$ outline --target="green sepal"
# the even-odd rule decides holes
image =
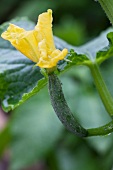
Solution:
[[[68,66],[71,65],[69,66],[76,65],[89,65],[90,63],[90,61],[88,57],[84,54],[78,54],[72,49],[71,49],[69,54],[68,59],[70,62],[68,62]]]
[[[100,64],[106,60],[107,59],[113,56],[113,32],[111,32],[107,34],[107,38],[109,42],[108,46],[107,46],[98,52],[97,53],[96,57],[96,61],[99,65]]]

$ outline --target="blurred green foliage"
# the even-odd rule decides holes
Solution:
[[[11,131],[13,135],[11,142],[9,143],[10,161],[10,170],[21,170],[27,167],[31,170],[35,170],[31,165],[36,163],[37,170],[39,170],[39,165],[42,165],[40,170],[101,170],[109,170],[112,168],[113,152],[113,135],[102,137],[96,137],[85,139],[81,139],[71,134],[62,126],[51,107],[49,96],[46,87],[40,93],[29,100],[19,108],[12,112],[12,127]],[[39,14],[49,8],[52,8],[54,12],[54,34],[70,43],[74,45],[80,45],[98,35],[100,31],[108,27],[109,23],[104,13],[97,2],[90,0],[76,0],[78,1],[70,0],[61,1],[55,0],[1,0],[0,3],[0,22],[2,23],[18,16],[27,16],[32,20],[36,22]],[[83,126],[88,128],[102,125],[108,122],[109,119],[102,104],[94,86],[89,70],[84,67],[73,67],[72,69],[61,76],[61,80],[63,84],[63,89],[67,100],[72,111],[79,113],[77,116]],[[112,64],[113,60],[111,57],[107,62],[102,64],[101,70],[106,80],[107,84],[113,95],[112,86]],[[9,170],[8,166],[7,170]]]
[[[24,1],[16,0],[1,0],[0,3],[0,23],[2,23],[6,21],[19,16],[20,17],[26,16],[33,21],[37,22],[37,16],[41,13],[45,11],[49,8],[53,8],[53,12],[54,22],[53,20],[54,26],[55,34],[60,37],[62,38],[62,37],[70,43],[75,45],[79,45],[90,39],[95,36],[102,30],[103,30],[108,27],[109,23],[110,24],[105,15],[103,11],[97,2],[93,2],[92,0],[84,0],[86,1],[80,0],[75,1],[71,0],[65,0],[65,3],[63,0],[59,1],[55,0],[22,0]]]

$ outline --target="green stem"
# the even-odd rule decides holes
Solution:
[[[87,129],[88,133],[88,136],[102,136],[110,134],[112,131],[113,133],[113,121],[112,121],[107,124],[103,126],[97,128]]]
[[[94,79],[95,84],[100,96],[105,107],[110,116],[113,118],[113,99],[107,88],[105,83],[100,72],[99,68],[97,64],[94,64],[90,66],[90,68],[92,75]]]
[[[105,12],[109,19],[113,26],[113,0],[98,0]]]

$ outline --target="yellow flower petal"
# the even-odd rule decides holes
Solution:
[[[49,9],[48,11],[39,15],[38,22],[34,30],[28,31],[24,30],[24,29],[14,25],[15,24],[10,24],[7,30],[1,35],[2,37],[3,38],[11,42],[12,45],[18,50],[31,60],[37,63],[36,65],[42,68],[51,68],[57,65],[58,61],[64,59],[68,52],[68,50],[66,49],[64,49],[61,51],[55,48],[53,36],[52,31],[52,10]]]
[[[55,50],[54,40],[53,40],[52,25],[52,19],[53,21],[52,14],[52,10],[49,9],[47,12],[40,14],[38,18],[38,22],[35,28],[35,30],[36,30],[40,33],[40,37],[38,34],[37,37],[41,40],[45,39],[47,44],[48,51],[49,55],[53,50]]]
[[[19,35],[25,31],[23,28],[20,28],[14,25],[15,24],[10,24],[7,30],[8,31],[3,32],[1,36],[3,38],[7,40],[12,41],[14,39],[18,38]]]
[[[40,58],[38,64],[37,62],[37,66],[41,67],[42,68],[51,68],[57,65],[57,64],[59,60],[63,60],[67,54],[68,52],[68,50],[67,49],[63,49],[62,51],[55,49],[57,50],[53,51],[54,52],[50,55],[52,56],[42,57]]]
[[[10,24],[10,25],[7,30],[3,33],[2,33],[1,37],[5,39],[10,41],[13,46],[27,57],[33,61],[36,62],[38,62],[39,55],[38,46],[38,42],[35,37],[34,35],[34,31],[25,31],[24,29],[17,26],[13,24]]]
[[[41,58],[46,58],[47,60],[47,54],[48,56],[47,49],[46,42],[44,38],[40,43],[39,41],[38,47],[40,54],[39,60]]]

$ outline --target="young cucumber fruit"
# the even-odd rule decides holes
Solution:
[[[69,107],[68,106],[63,93],[62,90],[61,83],[57,76],[53,73],[49,75],[48,74],[49,82],[49,92],[51,100],[51,102],[55,112],[60,120],[67,129],[71,132],[75,134],[80,137],[86,137],[88,134],[87,130],[82,127],[75,118],[72,113]]]

